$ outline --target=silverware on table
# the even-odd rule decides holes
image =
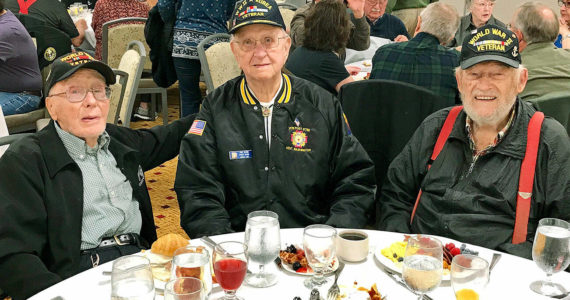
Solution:
[[[341,273],[345,266],[344,262],[339,262],[339,266],[335,272],[334,270],[335,276],[334,282],[333,284],[329,289],[327,295],[327,300],[336,300],[338,296],[340,293],[340,289],[337,283],[339,277]]]
[[[204,236],[200,238],[204,243],[211,247],[213,251],[218,244],[219,243],[217,243],[209,237],[208,236]],[[229,255],[229,254],[223,247],[219,247],[224,253],[225,255]]]
[[[379,268],[383,271],[393,280],[398,284],[404,287],[411,292],[416,295],[417,295],[417,293],[408,287],[408,286],[399,275],[386,268],[382,267],[383,268]],[[423,295],[423,299],[430,300],[434,300],[429,295],[425,294]]]
[[[500,259],[501,259],[502,255],[503,254],[498,253],[494,253],[492,257],[492,259],[489,266],[489,277],[491,272]]]

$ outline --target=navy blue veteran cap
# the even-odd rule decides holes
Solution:
[[[484,25],[474,31],[464,39],[462,46],[460,58],[460,65],[462,69],[466,69],[478,63],[489,61],[496,61],[501,62],[513,68],[518,68],[521,61],[519,50],[519,42],[515,34],[508,29],[494,25]]]
[[[52,63],[50,72],[48,75],[44,88],[44,95],[48,95],[51,88],[58,82],[68,78],[80,69],[92,69],[100,73],[105,79],[106,84],[110,85],[115,83],[116,78],[112,69],[104,63],[97,60],[87,53],[80,51],[79,52],[75,52],[64,55],[58,58]]]
[[[237,3],[230,22],[231,26],[229,33],[233,34],[239,29],[247,25],[254,24],[263,24],[276,26],[286,30],[286,26],[285,25],[277,4],[274,0],[244,0]]]

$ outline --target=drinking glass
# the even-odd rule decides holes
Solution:
[[[219,243],[214,249],[214,253],[213,260],[216,279],[224,291],[225,295],[218,299],[230,300],[234,300],[236,299],[243,300],[243,298],[237,296],[236,291],[241,285],[245,277],[247,269],[247,255],[248,247],[243,243],[230,241]]]
[[[552,218],[544,218],[539,221],[539,225],[537,229],[533,245],[532,256],[538,267],[544,271],[547,275],[546,280],[531,282],[530,289],[539,294],[549,296],[556,296],[566,292],[563,286],[557,283],[553,282],[551,278],[552,274],[566,269],[570,263],[570,224],[563,220]]]
[[[187,246],[177,249],[174,253],[171,270],[171,279],[182,277],[193,277],[202,281],[204,285],[204,290],[207,295],[212,289],[212,279],[210,265],[210,258],[208,250],[202,246]]]
[[[170,280],[166,285],[164,292],[164,300],[204,300],[206,296],[206,293],[204,289],[204,285],[201,280],[193,277],[181,277]]]
[[[150,262],[146,257],[134,255],[121,257],[115,260],[112,265],[111,284],[112,288],[111,297],[112,300],[152,300],[155,296],[154,281],[151,270]]]
[[[402,276],[409,288],[417,292],[419,295],[418,299],[422,299],[424,294],[434,290],[438,287],[442,279],[443,265],[443,254],[442,245],[440,241],[434,238],[425,236],[416,236],[408,239],[408,243],[405,252],[402,270]]]
[[[255,211],[248,214],[248,219],[246,224],[245,237],[245,243],[248,248],[248,268],[253,272],[246,277],[246,284],[256,287],[267,287],[273,285],[277,282],[277,275],[266,271],[265,269],[266,265],[271,264],[279,254],[280,246],[280,228],[277,214],[270,211]]]
[[[482,293],[489,281],[489,264],[485,259],[473,255],[461,254],[455,256],[452,261],[450,276],[453,289],[457,300],[478,299]]]
[[[303,246],[308,264],[313,269],[314,275],[304,281],[305,287],[312,289],[315,287],[322,286],[329,281],[322,275],[335,256],[335,240],[337,233],[336,229],[327,225],[318,224],[305,227],[303,235]]]

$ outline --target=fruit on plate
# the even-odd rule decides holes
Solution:
[[[403,262],[403,258],[405,254],[405,250],[407,245],[407,241],[399,241],[392,243],[390,246],[385,248],[381,250],[381,254],[392,261],[397,265],[399,266]]]
[[[287,245],[286,250],[280,250],[279,256],[282,261],[283,262],[290,265],[293,270],[298,273],[303,273],[312,272],[312,270],[309,266],[303,250],[298,248],[292,244],[288,246]]]

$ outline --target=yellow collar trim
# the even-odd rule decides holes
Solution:
[[[289,76],[285,74],[282,74],[284,81],[283,87],[280,92],[282,92],[280,96],[276,97],[278,103],[289,103],[291,96],[291,82]],[[256,105],[256,100],[251,94],[246,86],[246,81],[244,76],[240,84],[240,92],[242,100],[245,104],[252,105]]]

